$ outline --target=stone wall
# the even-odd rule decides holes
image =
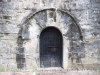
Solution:
[[[86,68],[90,69],[94,68],[96,69],[100,69],[100,67],[97,65],[100,65],[100,18],[100,0],[53,0],[6,0],[0,0],[0,64],[8,68],[24,68],[29,69],[34,67],[37,66],[39,67],[39,35],[44,28],[51,26],[58,28],[62,33],[64,40],[65,43],[64,46],[63,45],[65,51],[68,50],[67,55],[65,53],[64,59],[67,61],[64,63],[67,67],[68,68],[76,68],[74,69],[82,68]]]

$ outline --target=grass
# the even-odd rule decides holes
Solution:
[[[6,68],[4,68],[1,64],[0,66],[0,72],[6,72]]]

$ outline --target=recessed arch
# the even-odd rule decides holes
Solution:
[[[60,9],[50,8],[51,9],[46,9],[40,10],[36,12],[31,14],[31,16],[27,17],[24,21],[23,23],[22,30],[23,33],[22,33],[22,39],[26,39],[24,40],[31,39],[32,39],[31,43],[35,46],[34,47],[30,46],[31,47],[35,50],[36,54],[40,55],[38,57],[37,55],[37,60],[36,62],[40,64],[38,64],[39,66],[43,65],[38,62],[42,61],[40,59],[41,54],[39,53],[41,53],[39,47],[40,49],[40,44],[39,46],[40,41],[39,39],[41,35],[41,34],[44,30],[49,28],[50,27],[56,28],[61,33],[62,37],[63,41],[62,40],[63,44],[63,47],[62,52],[63,50],[62,54],[63,52],[62,56],[63,54],[62,60],[61,58],[62,61],[59,67],[64,67],[62,68],[67,69],[68,67],[68,65],[69,61],[68,63],[69,57],[68,59],[69,55],[68,57],[69,53],[69,49],[73,50],[71,48],[73,40],[76,41],[77,41],[77,40],[81,43],[79,40],[83,40],[82,39],[81,37],[82,37],[81,29],[77,23],[77,22],[74,17],[73,17],[66,11]],[[54,21],[52,22],[47,20],[47,22],[44,21],[45,24],[43,26],[40,22],[40,25],[38,21],[41,21],[41,17],[35,18],[38,16],[43,12],[43,13],[46,12],[50,13],[50,11],[54,11],[53,12],[57,11],[57,16],[59,13],[59,17],[61,15],[60,14],[65,17],[60,17],[62,21],[61,25],[60,23],[56,21],[55,23]],[[77,32],[77,37],[74,38],[76,39],[72,39],[75,37],[71,37],[76,35],[76,34]],[[66,21],[66,18],[64,18],[67,17],[69,18],[70,19]],[[76,30],[74,30],[70,27],[72,27]],[[25,36],[28,35],[30,37],[28,37]],[[32,31],[29,33],[27,32]],[[66,14],[65,15],[67,16],[65,16],[63,15]],[[36,45],[33,44],[36,43]],[[46,15],[49,16],[48,14]],[[24,37],[27,39],[23,38]],[[47,17],[49,18],[51,17]],[[25,31],[25,35],[24,34]],[[71,30],[73,31],[70,31]],[[72,33],[73,32],[75,33]]]
[[[40,37],[40,67],[43,67],[41,66],[46,67],[62,67],[62,60],[64,59],[62,57],[63,53],[62,55],[63,51],[63,41],[61,32],[56,28],[54,27],[48,27],[46,28],[41,32]]]
[[[47,11],[45,10],[50,10],[59,11],[68,15],[69,15],[74,22],[74,26],[75,24],[78,29],[80,37],[80,40],[83,40],[83,37],[81,28],[78,24],[78,22],[77,22],[75,17],[67,11],[60,9],[50,8],[46,8],[48,9],[42,9],[30,14],[23,20],[22,25],[27,24],[30,19],[31,21],[32,16],[33,17],[40,12]],[[23,28],[22,26],[22,30],[23,32]]]

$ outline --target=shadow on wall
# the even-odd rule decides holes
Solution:
[[[23,45],[23,41],[22,36],[19,36],[17,41],[18,47],[16,56],[17,68],[20,68],[21,69],[25,67],[25,58]]]
[[[74,64],[80,64],[81,68],[84,68],[83,64],[81,59],[84,58],[85,58],[84,44],[83,42],[82,44],[82,40],[80,40],[84,38],[79,34],[79,31],[77,27],[72,23],[70,26],[68,33],[66,34],[70,41],[70,48],[71,46],[69,53],[69,58],[71,58],[71,62]],[[73,67],[75,67],[77,69],[79,67],[74,65]]]

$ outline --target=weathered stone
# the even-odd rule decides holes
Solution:
[[[70,0],[72,1],[66,0],[57,0],[59,1],[51,0],[4,0],[0,0],[0,62],[1,64],[5,64],[9,63],[9,68],[17,67],[20,68],[33,68],[33,66],[40,66],[40,41],[40,35],[43,30],[48,27],[54,27],[58,29],[61,32],[63,41],[63,56],[62,67],[65,69],[74,67],[73,65],[74,63],[76,67],[80,67],[81,66],[83,69],[82,65],[83,63],[85,69],[86,68],[96,68],[97,66],[92,64],[100,64],[100,38],[100,0]],[[82,64],[80,65],[77,64]]]

